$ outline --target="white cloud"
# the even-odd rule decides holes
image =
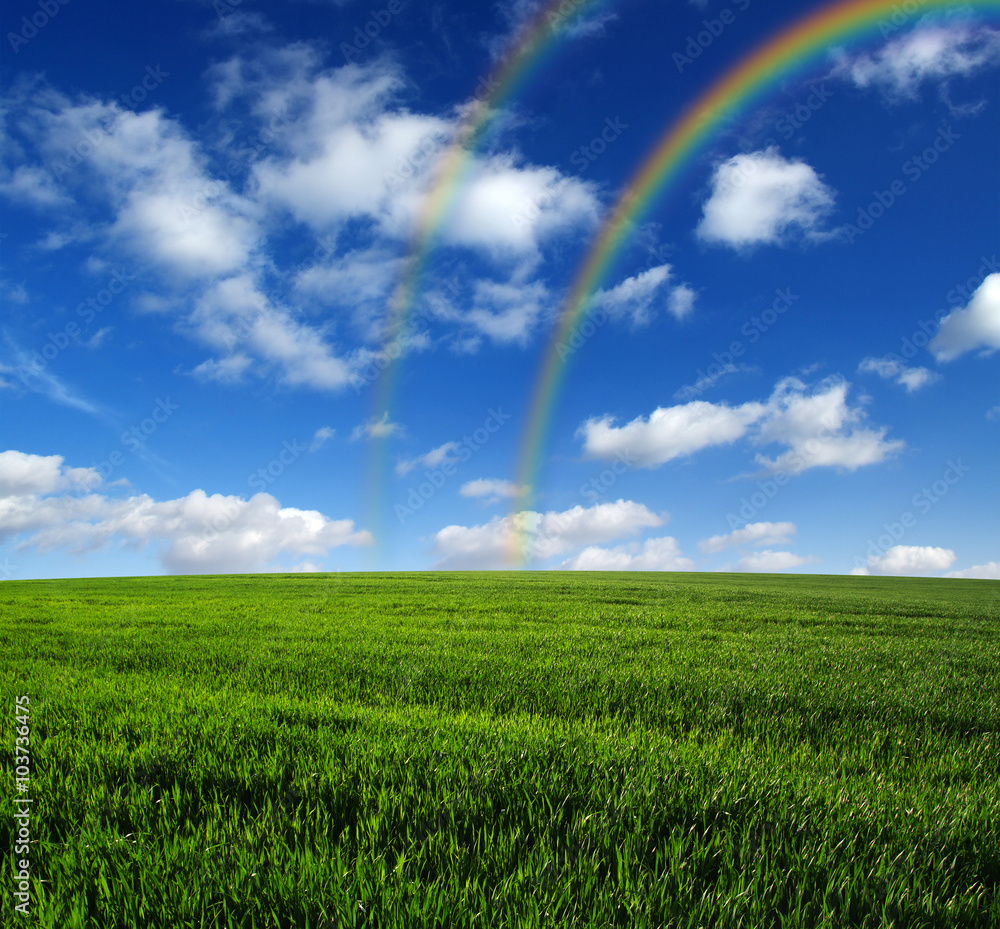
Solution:
[[[214,366],[203,366],[199,372],[202,376],[225,380],[237,380],[248,368],[243,359],[249,352],[257,356],[263,369],[277,367],[281,382],[294,387],[308,387],[319,390],[338,390],[354,383],[356,378],[352,363],[335,355],[320,331],[294,318],[290,311],[274,304],[261,290],[250,274],[240,274],[217,282],[209,287],[197,301],[186,323],[192,333],[203,342],[238,356],[237,360],[223,359]]]
[[[496,343],[518,343],[523,345],[536,327],[547,306],[548,291],[540,281],[521,285],[481,280],[474,284],[473,307],[461,318],[479,332],[487,336]]]
[[[281,555],[322,555],[338,545],[370,545],[373,537],[366,531],[355,531],[352,520],[332,520],[316,511],[284,507],[271,495],[259,492],[248,500],[196,490],[181,498],[158,502],[144,494],[119,499],[92,492],[74,495],[62,491],[84,486],[91,492],[100,481],[93,469],[64,467],[61,456],[36,456],[9,450],[0,455],[0,539],[16,540],[17,550],[35,549],[43,553],[61,548],[79,554],[98,549],[116,539],[136,547],[159,542],[158,558],[170,573],[235,573],[263,571]]]
[[[543,243],[558,234],[570,231],[587,231],[597,225],[599,206],[592,184],[567,176],[553,167],[524,165],[510,155],[495,155],[482,160],[473,172],[453,218],[442,231],[442,238],[451,244],[474,248],[500,260],[519,258],[536,259]]]
[[[423,455],[411,459],[398,461],[395,467],[396,475],[402,478],[417,467],[432,468],[439,468],[444,464],[457,464],[460,459],[453,454],[461,448],[461,443],[450,441],[430,450]]]
[[[15,201],[43,208],[56,208],[70,204],[71,199],[56,183],[51,174],[36,166],[22,165],[16,168],[4,179],[0,181],[0,193]]]
[[[395,102],[406,81],[397,67],[384,59],[365,66],[353,64],[325,73],[315,73],[315,60],[301,59],[284,79],[255,77],[254,91],[281,113],[292,107],[300,114],[272,152],[253,169],[263,199],[286,207],[296,218],[318,230],[337,228],[350,219],[362,218],[372,221],[382,235],[396,240],[410,236],[443,156],[464,125],[460,113],[448,118],[410,112]],[[462,197],[449,221],[439,230],[444,243],[468,248],[504,262],[514,259],[537,262],[541,246],[555,235],[595,226],[600,209],[593,185],[551,167],[527,164],[512,152],[476,156],[470,167]],[[248,62],[217,71],[227,100],[247,85]]]
[[[873,53],[864,53],[851,57],[841,53],[837,71],[859,87],[877,87],[892,98],[911,99],[916,97],[922,84],[928,81],[943,81],[956,76],[967,76],[1000,62],[1000,31],[980,25],[963,24],[959,25],[933,25],[917,28],[891,41]]]
[[[671,290],[668,300],[668,310],[676,319],[681,320],[687,317],[693,309],[696,297],[696,293],[688,284],[681,284]]]
[[[63,466],[64,457],[59,455],[42,456],[11,450],[0,452],[0,498],[39,494],[49,494],[60,491],[94,487],[101,482],[100,474],[93,468],[67,468]]]
[[[589,546],[575,556],[563,562],[559,567],[564,570],[620,571],[691,571],[695,565],[691,559],[684,557],[675,538],[668,536],[646,540],[641,546],[636,543],[608,548]]]
[[[717,167],[712,180],[712,193],[703,206],[703,216],[697,228],[697,235],[705,241],[724,244],[740,250],[760,244],[779,244],[787,240],[795,229],[807,238],[820,238],[829,234],[820,230],[820,223],[835,203],[833,191],[823,183],[812,167],[803,162],[784,159],[774,147],[765,150],[736,155]]]
[[[651,468],[676,458],[686,456],[708,447],[729,444],[744,436],[750,426],[764,415],[766,407],[759,403],[748,403],[737,407],[698,401],[677,406],[656,409],[646,418],[640,416],[623,426],[614,426],[614,417],[606,416],[587,420],[576,433],[584,436],[584,455],[589,458],[612,459],[627,452],[633,457],[637,466]]]
[[[740,558],[737,563],[737,570],[745,572],[776,572],[818,561],[815,557],[803,557],[787,551],[776,551],[766,550],[759,552],[752,553]]]
[[[464,483],[459,489],[459,495],[470,498],[485,498],[483,503],[490,504],[498,502],[503,499],[516,497],[524,493],[525,489],[511,481],[500,479],[478,479]]]
[[[886,440],[887,428],[874,429],[863,426],[865,415],[862,409],[847,405],[848,383],[835,378],[828,379],[811,392],[797,378],[787,378],[778,383],[768,403],[768,411],[753,439],[758,444],[777,443],[787,445],[787,450],[774,459],[758,454],[755,460],[771,473],[781,471],[798,474],[815,467],[834,467],[852,471],[864,466],[876,464],[897,453],[905,446],[903,440]]]
[[[27,389],[43,396],[57,404],[77,409],[104,421],[109,421],[109,414],[104,408],[87,398],[79,391],[46,368],[39,365],[38,361],[14,343],[8,335],[6,340],[12,349],[12,360],[17,363],[11,367],[5,366],[5,370],[17,374],[21,385]]]
[[[386,410],[381,417],[372,418],[354,429],[352,435],[352,442],[365,438],[374,439],[381,439],[393,435],[398,435],[402,433],[402,425],[389,421],[389,414]]]
[[[331,427],[325,426],[317,429],[315,433],[309,448],[310,452],[318,451],[325,443],[334,437],[336,431]]]
[[[388,254],[380,246],[365,250],[354,250],[344,255],[328,256],[317,255],[317,261],[301,270],[294,279],[297,295],[307,297],[322,307],[332,307],[350,314],[356,331],[365,339],[377,341],[384,335],[383,326],[388,300],[400,278],[402,259]]]
[[[974,566],[966,569],[949,572],[944,576],[951,578],[967,578],[1000,580],[1000,561],[995,561],[980,565]]]
[[[641,326],[651,321],[651,309],[655,301],[659,298],[669,303],[669,298],[667,285],[671,276],[671,267],[668,263],[650,268],[626,279],[608,290],[599,290],[592,296],[589,313],[603,310],[613,318],[629,317],[634,326]],[[686,297],[682,295],[676,305],[683,310]]]
[[[242,37],[257,34],[265,34],[273,31],[273,26],[261,13],[235,10],[222,7],[226,11],[226,15],[220,15],[216,21],[206,30],[206,36],[212,38],[219,38]]]
[[[717,535],[698,542],[699,550],[705,553],[715,553],[730,547],[748,544],[757,546],[783,544],[789,542],[789,537],[798,531],[795,523],[788,521],[779,523],[769,522],[749,523],[742,529],[723,535]]]
[[[93,349],[99,348],[110,333],[114,330],[114,326],[107,326],[99,329],[86,341],[82,343],[85,347]]]
[[[0,293],[3,299],[11,303],[20,304],[27,304],[30,299],[26,288],[24,282],[14,284],[12,281],[0,279]]]
[[[951,361],[968,351],[982,349],[988,354],[1000,349],[1000,273],[992,273],[986,277],[974,293],[966,307],[957,309],[941,320],[940,330],[928,346],[938,361]]]
[[[895,359],[888,357],[881,358],[865,357],[859,365],[859,372],[874,373],[883,379],[892,381],[906,388],[907,392],[913,392],[926,385],[939,379],[939,375],[923,367],[910,367]]]
[[[810,392],[804,383],[794,377],[779,381],[766,403],[748,402],[736,407],[704,401],[696,401],[654,410],[647,419],[640,416],[620,428],[610,415],[587,420],[576,432],[584,438],[584,455],[589,458],[611,459],[620,454],[630,454],[638,466],[651,468],[709,447],[730,444],[746,436],[758,445],[781,444],[787,449],[774,460],[758,454],[755,460],[769,472],[784,471],[795,475],[813,467],[835,467],[850,470],[880,462],[903,448],[903,441],[885,439],[886,430],[863,427],[864,411],[845,402],[849,385],[838,379],[829,379]]]
[[[253,360],[242,353],[238,353],[219,359],[208,359],[196,366],[191,373],[200,380],[207,381],[214,381],[225,384],[233,384],[241,382],[244,376],[253,366]]]
[[[41,80],[3,101],[19,112],[18,139],[4,154],[26,163],[0,167],[0,182],[8,194],[56,215],[61,227],[49,231],[47,240],[54,248],[89,239],[139,273],[154,272],[160,280],[143,299],[163,309],[183,332],[214,349],[216,354],[191,366],[201,380],[235,384],[250,376],[272,376],[285,385],[327,391],[359,384],[358,371],[372,354],[364,345],[343,352],[330,342],[345,315],[364,344],[382,338],[389,294],[400,278],[399,243],[411,241],[442,157],[464,124],[462,112],[433,115],[411,112],[400,100],[408,81],[400,67],[386,58],[324,70],[319,50],[303,43],[277,48],[258,42],[250,52],[212,66],[209,77],[218,113],[209,136],[199,142],[178,120],[155,108],[136,113],[111,102],[60,94]],[[544,282],[529,279],[547,244],[558,237],[576,237],[596,224],[600,208],[595,186],[554,167],[527,163],[516,151],[474,155],[457,210],[438,231],[441,241],[502,265],[463,282],[461,301],[436,317],[457,327],[451,344],[475,352],[485,337],[499,344],[523,344],[555,309]],[[283,276],[267,234],[286,234],[285,210],[322,236],[312,261]],[[212,161],[249,127],[261,129],[262,148],[246,159],[246,179],[222,177]],[[363,223],[371,243],[347,253],[339,235],[357,220]],[[431,338],[425,333],[407,347],[425,347]]]
[[[852,569],[851,574],[870,575],[913,575],[944,571],[954,563],[956,557],[954,551],[938,547],[896,545],[882,554],[870,556],[865,567]]]
[[[210,176],[202,151],[179,124],[159,110],[132,112],[115,104],[86,99],[76,103],[52,91],[39,94],[29,116],[38,147],[52,175],[52,183],[69,190],[86,189],[88,194],[101,196],[113,217],[103,230],[117,246],[144,261],[151,261],[166,274],[192,279],[231,273],[245,266],[260,237],[253,204]]]
[[[609,541],[663,524],[664,518],[648,510],[644,505],[621,499],[613,503],[602,503],[585,509],[579,505],[567,511],[540,513],[529,511],[491,519],[488,523],[471,527],[454,525],[446,527],[434,535],[434,551],[442,556],[434,568],[460,570],[508,567],[522,550],[530,561],[542,561],[578,547]]]
[[[509,30],[488,38],[487,43],[492,58],[496,61],[502,61],[518,49],[528,31],[533,30],[539,16],[544,15],[549,28],[557,30],[561,41],[574,40],[604,34],[606,25],[618,18],[616,13],[599,9],[587,11],[584,4],[556,7],[542,0],[511,0],[497,8],[508,22]]]
[[[674,399],[683,400],[688,400],[705,392],[725,377],[732,374],[756,370],[744,364],[737,365],[730,363],[709,365],[709,370],[714,373],[703,373],[693,385],[686,385],[674,392]]]

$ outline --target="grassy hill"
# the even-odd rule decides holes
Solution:
[[[0,802],[1,924],[52,927],[224,927],[831,926],[963,927],[1000,926],[1000,582],[866,577],[525,572],[233,576],[6,582],[0,586],[0,759],[4,773]],[[30,798],[30,918],[14,911],[19,860],[15,797]],[[30,771],[25,794],[16,792],[15,728],[30,728]],[[15,700],[30,698],[19,724]]]

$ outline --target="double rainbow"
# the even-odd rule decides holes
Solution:
[[[398,348],[417,297],[421,278],[442,226],[451,214],[457,198],[475,163],[475,153],[484,140],[501,107],[526,81],[534,69],[542,63],[544,52],[555,47],[569,26],[579,21],[585,13],[602,5],[607,0],[550,0],[519,30],[508,51],[489,75],[480,81],[476,95],[437,166],[428,192],[422,202],[402,270],[389,304],[389,315],[384,344],[384,356],[389,359],[400,356],[392,348]],[[389,361],[374,387],[372,421],[389,416],[397,380],[399,365]],[[369,467],[370,519],[373,524],[380,521],[381,485],[385,469],[383,441],[371,442],[372,460]],[[383,532],[378,531],[375,538],[383,538]]]
[[[516,483],[527,490],[515,501],[510,557],[513,564],[523,564],[525,542],[520,515],[529,510],[541,464],[543,447],[570,353],[559,352],[587,309],[589,298],[605,279],[629,239],[631,230],[705,145],[722,124],[763,97],[783,76],[804,68],[837,43],[861,39],[881,27],[911,25],[914,17],[933,10],[979,8],[989,11],[1000,11],[1000,0],[854,0],[837,0],[799,19],[759,45],[730,69],[668,126],[632,178],[604,222],[575,275],[538,376],[523,437]]]

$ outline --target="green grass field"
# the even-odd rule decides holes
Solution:
[[[0,586],[2,925],[52,927],[308,927],[831,926],[964,927],[1000,924],[1000,582],[887,578],[685,574],[554,573],[277,575],[6,582]],[[30,916],[16,912],[15,699],[30,697]]]

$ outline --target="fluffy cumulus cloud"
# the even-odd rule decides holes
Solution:
[[[284,386],[335,392],[364,382],[361,372],[384,333],[388,300],[404,266],[399,252],[413,241],[442,157],[468,126],[469,106],[438,114],[414,112],[403,99],[410,86],[401,68],[386,57],[326,68],[317,49],[306,42],[283,46],[265,38],[207,70],[208,92],[216,117],[199,138],[177,118],[152,105],[141,111],[93,97],[69,97],[39,78],[23,81],[4,94],[0,110],[16,115],[16,140],[5,146],[0,171],[0,195],[39,210],[51,223],[44,245],[53,250],[86,241],[104,261],[143,277],[144,305],[156,307],[163,321],[212,351],[190,370],[198,379],[234,385],[252,376],[271,378]],[[484,340],[523,344],[554,308],[538,270],[550,246],[594,228],[601,210],[595,185],[553,167],[529,163],[517,151],[495,149],[474,156],[457,210],[438,231],[441,248],[461,251],[460,298],[430,317],[438,327],[455,329],[456,346],[473,351]],[[290,230],[316,245],[285,268]],[[681,294],[674,312],[687,306]]]
[[[994,561],[960,570],[949,572],[944,576],[954,578],[962,578],[985,579],[1000,580],[1000,561]]]
[[[683,555],[676,538],[666,536],[647,540],[641,545],[634,543],[607,548],[589,546],[577,555],[563,562],[559,568],[567,570],[620,571],[682,571],[694,569],[694,562]]]
[[[213,180],[203,152],[181,125],[158,109],[134,112],[116,104],[92,99],[73,100],[39,83],[21,114],[35,152],[44,159],[46,180],[42,187],[100,205],[102,217],[91,231],[142,263],[148,263],[172,276],[190,280],[234,272],[245,266],[258,244],[261,232],[253,203],[227,185]]]
[[[873,373],[886,380],[891,381],[906,388],[907,392],[911,393],[938,379],[938,375],[923,367],[910,367],[898,360],[890,357],[879,358],[871,357],[865,357],[859,365],[858,370],[863,373]]]
[[[798,378],[786,378],[777,385],[768,403],[768,411],[754,437],[755,444],[783,444],[787,449],[773,459],[759,453],[755,459],[770,473],[798,474],[815,467],[831,467],[851,471],[881,462],[902,450],[904,441],[886,439],[887,428],[872,428],[865,425],[865,413],[861,408],[850,406],[847,401],[849,383],[835,378],[828,379],[811,391]]]
[[[942,319],[939,331],[928,347],[939,361],[951,361],[969,351],[982,350],[985,355],[1000,349],[1000,273],[992,273],[986,277],[971,297],[967,306],[954,311]]]
[[[42,456],[29,454],[14,450],[0,451],[0,498],[7,499],[26,496],[50,494],[62,491],[70,491],[94,487],[102,481],[99,474],[94,468],[65,468],[62,455]]]
[[[734,156],[718,166],[713,174],[711,194],[703,206],[703,215],[696,232],[702,240],[742,249],[764,244],[780,244],[795,235],[807,238],[822,238],[830,234],[822,230],[822,222],[834,205],[834,193],[820,178],[812,167],[801,161],[784,159],[774,147],[768,149]]]
[[[733,547],[744,545],[762,546],[788,543],[789,537],[797,533],[797,527],[792,521],[770,522],[748,523],[744,528],[722,535],[718,535],[699,541],[698,546],[703,553],[715,553]]]
[[[577,432],[584,440],[585,457],[611,460],[625,454],[631,455],[638,467],[652,468],[676,458],[688,456],[707,447],[731,444],[745,435],[749,427],[763,416],[767,408],[761,403],[749,403],[734,407],[702,401],[694,401],[683,405],[656,409],[647,417],[638,417],[625,425],[616,426],[614,417],[606,416],[587,420]]]
[[[271,110],[297,113],[294,125],[282,132],[274,150],[253,167],[261,196],[318,231],[338,228],[357,218],[373,223],[383,235],[398,239],[407,235],[434,180],[435,167],[464,126],[463,113],[448,117],[414,113],[398,102],[407,80],[397,66],[385,59],[365,65],[353,63],[328,72],[318,71],[313,55],[304,53],[274,61],[264,74],[250,62],[237,59],[216,71],[222,99],[231,99],[235,93],[252,93]],[[453,218],[441,231],[444,242],[478,251],[499,259],[538,259],[541,247],[553,236],[595,224],[599,207],[592,185],[547,166],[527,164],[515,154],[502,152],[479,156],[471,167],[468,185]]]
[[[373,540],[368,531],[356,531],[352,520],[333,520],[316,511],[284,507],[271,495],[262,492],[246,500],[236,496],[210,495],[198,489],[179,499],[156,501],[146,495],[115,497],[95,492],[101,477],[90,469],[67,468],[59,456],[40,456],[14,451],[0,452],[0,541],[13,541],[18,549],[35,549],[42,553],[61,549],[80,554],[98,549],[116,540],[137,547],[157,542],[159,561],[169,573],[232,573],[265,571],[281,557],[321,556],[338,545],[369,545]]]
[[[940,547],[896,545],[881,554],[870,556],[865,566],[853,569],[851,573],[859,575],[890,575],[903,576],[945,571],[952,566],[956,557],[954,551]]]
[[[465,314],[458,317],[474,330],[499,344],[512,343],[525,344],[542,317],[548,303],[548,291],[540,281],[526,284],[481,280],[475,282],[472,306]]]
[[[876,87],[892,98],[913,99],[926,82],[941,82],[957,76],[969,76],[1000,61],[1000,31],[982,25],[938,23],[915,29],[895,39],[873,52],[851,56],[841,53],[837,71],[859,87]]]
[[[297,320],[290,311],[276,305],[264,294],[250,274],[242,274],[221,280],[209,286],[197,301],[185,324],[203,342],[221,351],[223,357],[210,359],[195,371],[202,378],[229,382],[240,379],[253,365],[247,353],[257,358],[262,371],[276,369],[279,381],[290,386],[303,386],[321,390],[337,390],[355,382],[356,374],[351,363],[337,356],[320,331],[307,322]]]
[[[758,453],[755,460],[770,473],[782,471],[793,475],[814,467],[834,467],[849,470],[881,462],[904,447],[902,440],[886,440],[887,428],[874,429],[864,425],[864,411],[847,403],[848,383],[831,378],[811,390],[797,378],[780,380],[767,402],[750,402],[734,407],[725,404],[696,401],[654,410],[648,417],[639,417],[619,427],[611,416],[588,419],[577,431],[583,438],[585,457],[611,459],[624,454],[632,456],[639,467],[655,467],[674,459],[689,456],[708,447],[728,445],[746,437],[756,445],[783,445],[785,450],[773,459]]]
[[[635,534],[644,529],[661,526],[665,520],[641,504],[620,499],[612,503],[603,503],[587,508],[578,505],[566,511],[541,513],[529,511],[494,518],[485,524],[470,527],[451,525],[435,533],[433,549],[441,558],[434,567],[448,570],[491,569],[507,567],[522,553],[532,562],[539,562],[584,546],[593,545]]]
[[[573,230],[586,230],[596,225],[600,209],[592,187],[579,179],[568,177],[552,167],[524,165],[509,154],[484,158],[472,177],[452,220],[443,231],[444,240],[454,245],[476,248],[501,259],[536,257],[544,243],[557,234]]]

